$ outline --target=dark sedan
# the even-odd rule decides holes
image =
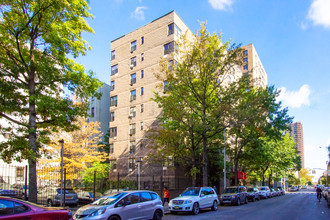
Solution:
[[[0,219],[5,219],[18,220],[22,219],[41,220],[72,220],[72,215],[71,211],[66,209],[60,208],[54,208],[44,207],[36,204],[21,200],[7,197],[0,197]]]

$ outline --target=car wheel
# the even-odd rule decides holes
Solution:
[[[212,211],[216,211],[218,208],[218,206],[217,201],[214,201],[213,204],[212,208],[211,206]]]
[[[237,202],[237,206],[240,206],[241,202],[240,203],[240,198],[238,196]]]
[[[192,210],[192,214],[197,215],[198,215],[199,211],[199,204],[198,203],[194,203],[193,206]]]
[[[245,204],[248,204],[248,199],[249,198],[245,197]]]
[[[161,220],[163,216],[163,214],[161,210],[156,210],[153,217],[153,220]]]
[[[48,207],[52,207],[53,205],[52,200],[50,199],[47,200],[47,205]]]
[[[110,220],[120,220],[122,219],[118,216],[111,216],[107,219]]]

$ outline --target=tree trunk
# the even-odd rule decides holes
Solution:
[[[203,186],[207,186],[208,184],[208,166],[207,149],[207,142],[206,133],[204,130],[203,134],[203,138],[202,136],[203,140]]]
[[[271,184],[272,176],[273,172],[271,168],[271,173],[269,174],[268,181],[268,185],[271,189]]]

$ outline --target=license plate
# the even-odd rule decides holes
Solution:
[[[65,197],[68,199],[72,199],[72,197]]]
[[[179,207],[177,206],[175,206],[174,209],[179,209]]]

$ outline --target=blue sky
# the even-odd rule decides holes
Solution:
[[[199,21],[206,21],[209,32],[223,33],[223,40],[230,40],[234,43],[245,45],[253,43],[268,75],[268,84],[273,85],[282,91],[280,99],[289,110],[289,115],[294,116],[294,121],[299,121],[303,124],[304,132],[305,156],[305,167],[310,168],[326,168],[327,154],[325,146],[330,145],[330,13],[330,0],[292,0],[288,1],[270,0],[143,0],[90,0],[91,12],[95,18],[87,21],[94,30],[96,34],[87,34],[83,36],[94,49],[78,59],[86,68],[94,71],[100,80],[109,84],[110,78],[110,42],[115,39],[138,28],[171,11],[175,10],[191,30],[195,33],[199,27]]]

